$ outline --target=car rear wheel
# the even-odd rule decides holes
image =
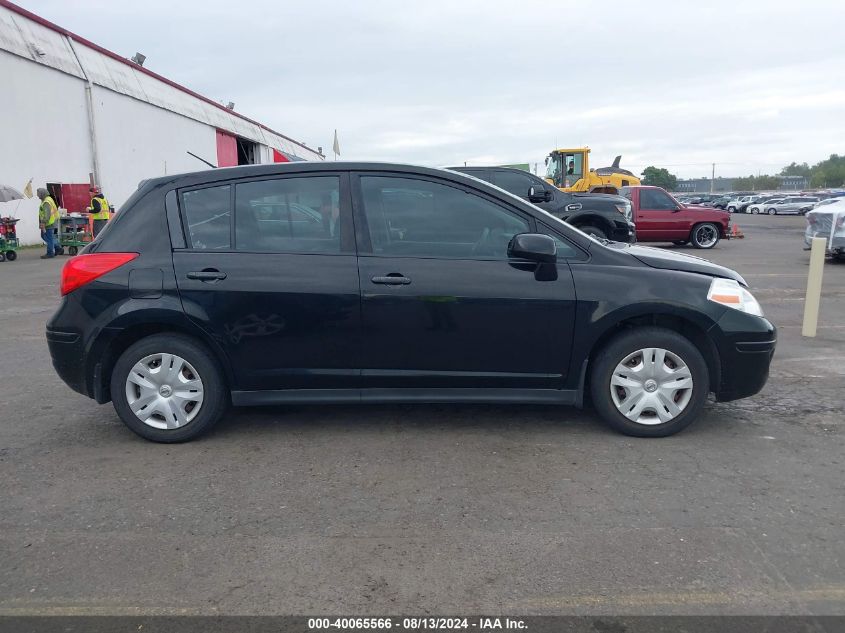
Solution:
[[[602,239],[606,239],[607,237],[606,233],[601,229],[592,225],[584,225],[582,226],[577,226],[577,228],[588,235],[600,240]]]
[[[774,208],[769,208],[767,211],[768,215],[777,215],[777,210]]]
[[[695,248],[704,249],[708,249],[712,248],[719,242],[720,236],[719,228],[714,223],[703,223],[694,226],[691,232],[690,240]]]
[[[707,366],[699,350],[686,338],[674,331],[655,327],[645,327],[627,331],[617,336],[596,355],[591,374],[591,395],[594,406],[604,421],[620,433],[640,437],[662,437],[676,433],[695,421],[703,408],[709,388],[709,376]]]
[[[226,388],[216,361],[206,349],[188,337],[176,334],[159,334],[142,339],[131,346],[120,356],[112,373],[110,387],[115,410],[126,425],[141,437],[157,442],[181,442],[193,439],[213,426],[223,414],[228,404]]]

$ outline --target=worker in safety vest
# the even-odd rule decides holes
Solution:
[[[90,216],[93,220],[93,235],[95,238],[106,224],[110,218],[110,209],[109,204],[102,192],[96,187],[91,187],[90,191],[92,195],[91,205],[88,209]]]
[[[45,243],[47,250],[46,254],[41,256],[41,259],[54,258],[56,249],[55,244],[55,229],[57,228],[59,217],[58,207],[53,199],[49,194],[48,190],[44,188],[37,188],[37,195],[42,202],[39,208],[39,227],[41,231],[41,236]]]

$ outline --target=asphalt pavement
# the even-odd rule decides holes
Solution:
[[[779,327],[779,343],[768,385],[758,397],[731,403],[710,403],[700,421],[678,436],[656,440],[627,438],[609,431],[591,411],[541,406],[319,406],[234,410],[211,434],[186,445],[158,445],[141,440],[124,427],[112,409],[70,391],[52,372],[43,327],[59,299],[57,281],[63,258],[43,262],[36,251],[23,251],[18,261],[0,265],[0,615],[51,614],[432,614],[455,613],[572,614],[845,614],[845,319],[845,264],[826,263],[819,337],[806,340],[799,334],[809,254],[802,250],[803,217],[734,216],[747,238],[722,243],[709,252],[673,247],[735,268],[745,276],[770,319]]]

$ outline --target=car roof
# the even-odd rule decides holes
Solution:
[[[164,176],[142,181],[138,187],[169,185],[184,187],[243,178],[280,175],[295,173],[314,173],[357,170],[362,171],[394,171],[424,175],[455,178],[467,178],[467,182],[477,183],[477,179],[471,178],[457,171],[409,164],[361,161],[297,161],[297,162],[250,165],[217,168]]]

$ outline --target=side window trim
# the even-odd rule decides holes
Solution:
[[[176,189],[171,189],[165,195],[165,200],[166,216],[171,242],[172,249],[185,249],[187,245],[179,203],[179,196]]]
[[[354,222],[358,255],[366,255],[381,256],[373,251],[372,243],[363,200],[363,188],[361,182],[362,177],[375,177],[419,180],[453,188],[470,194],[476,195],[510,213],[522,220],[530,227],[534,226],[534,217],[497,199],[480,190],[459,183],[429,175],[386,171],[355,171],[350,173],[351,183],[352,215]],[[403,255],[391,255],[397,257],[403,257]]]

